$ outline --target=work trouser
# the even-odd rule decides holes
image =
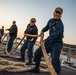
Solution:
[[[7,47],[8,52],[9,51],[11,51],[13,45],[14,39],[17,37],[15,36],[10,36]]]
[[[32,58],[33,56],[33,47],[36,41],[36,40],[33,41],[25,40],[23,46],[22,45],[20,52],[21,50],[20,55],[21,53],[21,58],[24,59],[25,57],[25,51],[27,48],[28,52],[28,58]]]
[[[44,45],[45,45],[46,52],[49,53],[51,52],[52,64],[55,70],[56,71],[60,71],[61,69],[59,57],[60,57],[60,53],[62,48],[63,43],[61,42],[53,43],[55,44],[51,45],[50,44],[46,42]],[[40,64],[41,58],[43,55],[41,48],[41,46],[35,51],[34,62],[37,64],[35,65]]]

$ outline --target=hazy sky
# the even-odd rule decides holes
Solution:
[[[27,25],[32,17],[36,18],[37,21],[36,24],[38,28],[39,32],[40,32],[42,28],[46,25],[49,19],[53,17],[53,13],[55,8],[58,7],[62,7],[64,11],[62,16],[62,20],[64,24],[64,43],[73,44],[75,44],[76,46],[76,0],[0,0],[0,29],[1,27],[1,26],[5,26],[5,29],[10,27],[12,25],[12,21],[15,20],[16,20],[16,23],[18,27],[18,37],[23,37],[23,33],[25,30]],[[48,35],[48,32],[45,33],[45,39]]]

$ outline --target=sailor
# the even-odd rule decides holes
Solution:
[[[0,30],[0,42],[1,44],[1,40],[4,33],[4,26],[2,26],[2,28]]]
[[[17,36],[18,29],[16,23],[16,21],[13,21],[12,24],[12,26],[8,29],[7,28],[6,31],[8,30],[9,31],[9,38],[10,36],[7,47],[7,51],[10,52],[12,48],[13,44],[14,41]]]
[[[40,34],[45,34],[43,33],[49,30],[49,35],[45,40],[41,39],[40,42],[44,42],[45,48],[47,53],[50,53],[51,51],[52,64],[57,74],[60,75],[60,72],[61,68],[59,58],[61,50],[63,45],[63,40],[62,42],[63,37],[64,27],[61,19],[63,11],[64,10],[60,7],[57,7],[54,12],[53,14],[53,18],[52,18],[48,21],[46,26],[42,29]],[[35,66],[33,69],[29,70],[28,71],[32,73],[39,73],[40,71],[40,67],[39,69],[41,58],[43,55],[41,48],[41,45],[35,52],[34,58]]]
[[[28,59],[29,61],[25,64],[27,65],[31,65],[32,64],[33,52],[33,48],[35,43],[37,39],[37,38],[27,36],[25,41],[24,42],[24,43],[20,50],[21,52],[20,51],[21,58],[18,60],[25,61],[25,52],[26,48],[28,50],[27,54],[28,52]],[[36,19],[35,18],[31,18],[30,22],[27,26],[26,31],[25,29],[24,35],[29,34],[33,35],[37,35],[38,33],[38,29],[35,23],[36,23]]]

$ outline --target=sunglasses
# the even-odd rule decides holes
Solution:
[[[34,23],[36,22],[32,21],[30,22]]]
[[[56,13],[60,15],[61,13],[59,11],[55,11]]]

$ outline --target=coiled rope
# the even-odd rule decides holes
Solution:
[[[50,70],[50,74],[55,75],[57,75],[52,65],[49,61],[47,53],[43,42],[41,42],[41,46],[43,54],[44,57],[49,70]],[[21,68],[21,69],[17,66],[10,66],[10,64],[7,68],[7,66],[4,67],[4,66],[0,68],[0,70],[6,70],[10,72],[14,72],[17,71],[17,72],[25,70],[25,68]],[[22,39],[18,45],[17,44],[16,48],[9,53],[8,52],[6,49],[6,54],[9,56],[16,50],[23,40],[26,36],[35,37],[40,37],[41,36],[42,39],[43,37],[43,33],[42,35],[34,35],[26,34]],[[8,68],[15,68],[13,69],[15,70],[10,69],[9,71]],[[19,66],[19,63],[15,64],[17,65],[18,64]],[[0,66],[1,66],[1,65],[0,64]]]

